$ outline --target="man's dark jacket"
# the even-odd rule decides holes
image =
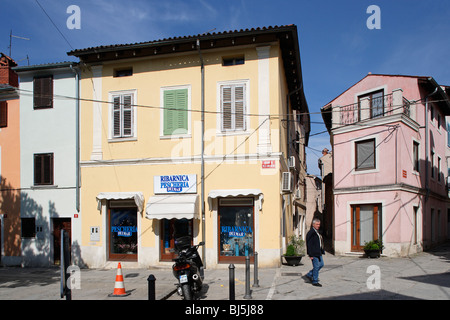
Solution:
[[[320,257],[324,252],[320,245],[320,239],[317,233],[313,227],[311,227],[306,236],[307,254],[308,256],[313,257]]]

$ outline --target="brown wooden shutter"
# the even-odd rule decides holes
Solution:
[[[7,102],[5,101],[0,101],[0,127],[7,127]]]
[[[45,77],[38,77],[34,78],[34,108],[53,108],[53,76],[47,76]]]

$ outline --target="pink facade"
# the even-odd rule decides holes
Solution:
[[[370,74],[322,108],[323,117],[330,133],[334,159],[333,178],[334,203],[333,240],[334,249],[337,254],[352,252],[360,252],[365,242],[370,240],[381,239],[386,248],[382,253],[390,256],[403,256],[426,249],[446,239],[449,233],[447,222],[450,205],[447,194],[447,131],[445,117],[450,115],[450,107],[447,94],[432,78],[424,77],[379,75]]]

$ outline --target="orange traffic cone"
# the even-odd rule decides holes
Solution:
[[[111,293],[109,296],[114,297],[127,296],[131,293],[126,293],[124,284],[122,270],[120,262],[119,261],[116,277],[114,290],[112,295]]]

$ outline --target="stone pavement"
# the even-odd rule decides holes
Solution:
[[[416,299],[437,300],[450,300],[450,242],[431,251],[413,255],[406,258],[396,258],[382,257],[378,259],[370,259],[359,256],[335,256],[328,254],[324,256],[325,265],[319,277],[323,287],[315,287],[303,276],[312,268],[308,258],[304,257],[300,265],[294,267],[283,265],[279,268],[259,268],[258,273],[259,287],[254,287],[253,266],[250,279],[251,299],[245,299],[250,301],[259,300],[298,300],[331,299],[347,300],[351,299],[364,300],[368,299],[389,300],[393,299],[404,300]],[[141,269],[126,269],[122,267],[125,288],[129,295],[124,297],[109,297],[114,290],[116,269],[82,269],[80,275],[80,288],[72,290],[72,300],[148,300],[148,278],[151,273],[156,277],[155,288],[157,300],[182,300],[175,291],[175,280],[170,269],[165,268]],[[60,296],[60,268],[18,268],[0,267],[0,300],[63,300]],[[229,274],[228,265],[221,268],[205,270],[204,288],[199,298],[201,300],[229,300]],[[243,265],[236,265],[235,274],[235,282],[236,300],[244,300],[245,288],[245,269]]]

